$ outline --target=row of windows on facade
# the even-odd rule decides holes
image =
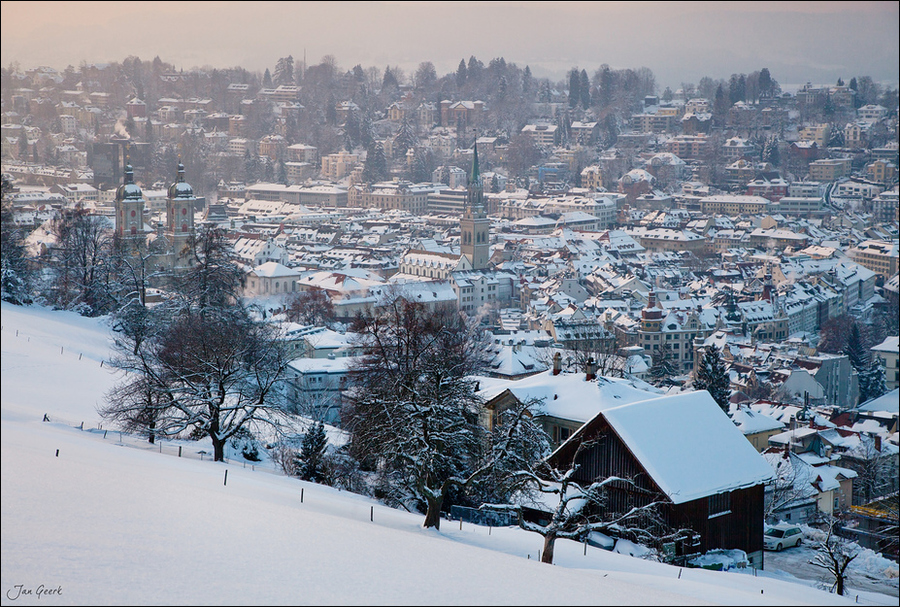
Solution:
[[[272,284],[274,284],[274,292],[280,292],[282,283],[276,281]],[[290,292],[296,292],[297,288],[296,282],[290,282]],[[265,282],[261,284],[263,285],[264,292],[269,292],[269,283]],[[289,284],[286,280],[283,284],[283,291],[287,293]],[[256,281],[251,279],[251,288],[256,288]]]

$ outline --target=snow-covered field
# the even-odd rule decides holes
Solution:
[[[2,308],[2,580],[2,604],[570,604],[772,604],[851,604],[857,600],[830,595],[805,584],[764,572],[757,575],[681,569],[609,552],[558,541],[554,567],[536,562],[543,538],[512,528],[489,529],[445,521],[441,532],[421,529],[422,516],[389,509],[369,499],[242,466],[201,461],[120,444],[117,433],[90,432],[100,421],[95,409],[116,378],[100,362],[109,356],[109,333],[103,322],[36,308],[19,308],[3,303]],[[858,603],[896,605],[895,597],[862,592]],[[45,412],[53,422],[41,422]]]

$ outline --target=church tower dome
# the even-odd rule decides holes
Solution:
[[[168,189],[168,199],[188,198],[193,199],[194,197],[193,188],[185,180],[185,169],[183,164],[180,161],[177,166],[177,172],[176,181]]]
[[[132,165],[130,163],[125,166],[123,184],[117,188],[115,201],[116,217],[116,232],[119,237],[138,236],[144,233],[143,211],[145,202],[141,188],[134,181],[134,174]]]
[[[194,220],[195,206],[197,201],[193,189],[185,180],[185,173],[184,164],[178,162],[176,181],[168,188],[166,206],[167,215],[166,228],[166,236],[176,256],[176,266],[181,265],[184,261],[182,254],[189,239],[194,233]]]

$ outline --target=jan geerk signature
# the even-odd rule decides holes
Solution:
[[[55,587],[51,586],[46,586],[42,584],[36,587],[27,587],[22,584],[16,584],[5,593],[8,600],[14,601],[22,597],[40,598],[52,596],[62,596],[62,589],[61,585]]]

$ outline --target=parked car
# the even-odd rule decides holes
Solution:
[[[802,532],[799,526],[795,525],[781,524],[766,528],[764,536],[764,549],[769,550],[780,551],[785,548],[796,546],[800,545],[802,538]]]

